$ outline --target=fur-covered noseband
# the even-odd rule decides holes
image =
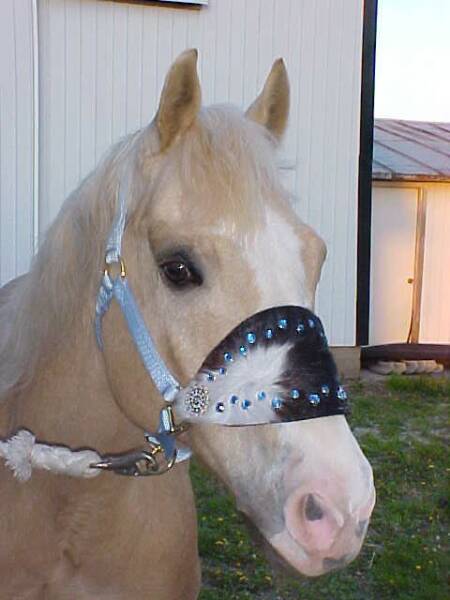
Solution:
[[[348,408],[346,391],[339,385],[335,364],[330,352],[320,319],[306,308],[291,306],[273,308],[257,313],[237,326],[207,357],[197,375],[190,384],[176,395],[173,406],[177,417],[190,422],[204,421],[231,426],[237,426],[305,420],[329,415],[346,414]]]

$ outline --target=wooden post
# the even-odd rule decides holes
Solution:
[[[424,259],[425,241],[426,219],[426,209],[427,205],[425,191],[422,186],[418,190],[417,217],[416,227],[415,250],[414,275],[411,319],[410,331],[408,337],[408,343],[419,343],[420,327],[420,320],[422,293]]]

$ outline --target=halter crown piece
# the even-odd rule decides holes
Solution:
[[[105,267],[96,303],[95,330],[98,347],[103,350],[102,331],[102,319],[114,298],[122,311],[130,334],[151,379],[166,403],[160,414],[160,423],[156,433],[144,433],[151,449],[107,458],[91,466],[129,475],[145,475],[160,474],[190,457],[190,450],[175,443],[175,436],[184,429],[175,426],[174,414],[184,422],[206,422],[232,426],[241,426],[304,420],[348,412],[347,394],[338,382],[335,364],[331,355],[320,319],[307,309],[295,306],[276,307],[257,313],[237,326],[206,358],[200,370],[188,386],[182,388],[161,357],[143,318],[127,278],[125,263],[121,254],[122,239],[126,224],[126,196],[121,188],[118,194],[118,210],[107,241],[105,257]],[[120,273],[113,276],[111,266],[118,265]]]

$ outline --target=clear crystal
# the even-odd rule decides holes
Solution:
[[[316,406],[320,404],[320,399],[319,395],[315,393],[311,393],[310,395],[309,393],[308,399],[311,405]]]
[[[256,341],[256,334],[253,332],[248,332],[246,336],[246,339],[249,344],[254,344]]]

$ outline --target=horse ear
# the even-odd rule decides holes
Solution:
[[[246,116],[250,119],[266,127],[273,135],[277,140],[281,139],[286,128],[289,111],[289,95],[290,97],[288,74],[283,59],[279,58],[273,64],[270,72],[266,80],[263,90],[246,112]]]
[[[172,65],[166,77],[161,95],[159,107],[155,119],[160,138],[160,150],[162,151],[169,147],[177,135],[185,131],[191,126],[199,111],[201,103],[201,91],[197,71],[197,50],[191,49],[183,52]]]

